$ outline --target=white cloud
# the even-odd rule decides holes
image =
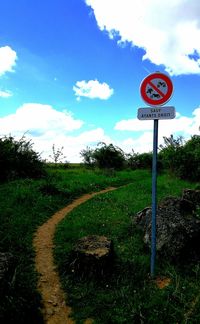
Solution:
[[[132,131],[132,135],[123,140],[114,140],[105,134],[105,131],[101,128],[95,128],[91,130],[87,130],[81,131],[84,121],[74,118],[72,114],[66,111],[59,112],[51,106],[37,103],[26,103],[17,109],[15,114],[0,118],[0,136],[10,134],[18,139],[25,133],[27,138],[32,139],[34,149],[41,154],[42,158],[48,159],[52,152],[53,143],[58,148],[64,147],[63,152],[69,162],[81,162],[80,151],[89,146],[95,148],[98,142],[112,143],[120,147],[127,153],[134,149],[134,151],[139,153],[152,151],[153,133],[153,121],[140,121],[136,119],[126,120],[116,123],[115,130],[126,132],[126,130]],[[199,134],[200,116],[200,106],[193,111],[191,118],[177,114],[177,118],[173,120],[159,121],[159,144],[162,144],[163,136],[176,135],[182,135],[187,138],[194,134]],[[78,134],[72,132],[79,130]]]
[[[130,152],[133,148],[135,152],[139,152],[139,153],[152,151],[153,147],[153,121],[146,120],[142,121],[135,119],[131,119],[127,120],[118,121],[115,126],[115,130],[122,131],[133,131],[133,137],[130,137],[118,144],[126,152]],[[159,120],[158,136],[158,141],[159,145],[163,143],[163,137],[169,137],[172,133],[175,137],[181,135],[186,139],[189,139],[191,135],[199,134],[200,118],[200,106],[193,111],[192,117],[182,116],[179,112],[174,120]]]
[[[35,149],[39,152],[42,152],[42,157],[49,159],[49,155],[52,155],[52,146],[54,143],[56,148],[64,147],[63,152],[67,160],[71,162],[81,162],[82,160],[81,155],[80,157],[80,152],[88,146],[91,147],[96,147],[97,143],[100,142],[111,143],[111,139],[105,135],[103,128],[97,128],[90,131],[85,131],[76,136],[60,134],[60,135],[53,138],[47,133],[43,136],[39,137],[33,139]]]
[[[170,0],[166,1],[156,0],[100,0],[86,0],[86,4],[92,8],[98,25],[101,30],[106,30],[112,39],[117,37],[119,44],[129,41],[133,45],[144,49],[146,53],[143,57],[143,60],[147,59],[157,65],[164,64],[168,72],[173,75],[188,74],[192,73],[196,74],[200,74],[200,0]]]
[[[152,151],[152,143],[153,137],[152,132],[148,131],[150,132],[145,132],[141,135],[135,139],[136,138],[128,138],[125,140],[118,143],[118,146],[122,148],[125,151],[123,152],[130,153],[133,149],[135,153],[139,153],[150,152]]]
[[[64,133],[78,129],[83,125],[83,121],[74,119],[72,115],[68,112],[60,112],[54,109],[52,106],[35,103],[26,103],[17,109],[16,114],[9,115],[0,119],[0,129],[1,133],[10,133],[14,131],[16,135],[16,133],[22,133],[27,131],[30,133],[43,134],[48,131],[53,133],[54,135],[57,134]]]
[[[4,98],[8,98],[12,96],[13,95],[12,92],[7,90],[5,91],[0,90],[0,97]]]
[[[93,146],[102,141],[108,143],[112,142],[110,138],[106,136],[103,129],[99,128],[83,132],[78,135],[71,135],[72,132],[81,128],[84,122],[73,117],[69,112],[65,111],[60,112],[54,109],[52,106],[35,103],[26,103],[17,109],[16,113],[2,118],[0,118],[0,135],[11,135],[18,139],[22,137],[25,132],[28,139],[32,139],[34,149],[41,154],[42,158],[47,159],[52,155],[52,147],[54,143],[56,148],[64,147],[63,152],[69,162],[81,162],[80,151],[88,146]]]
[[[13,72],[13,69],[16,63],[17,58],[17,54],[16,53],[12,48],[8,46],[3,46],[5,47],[0,47],[0,76],[4,75],[7,72]]]
[[[150,121],[145,121],[145,124],[142,124],[141,121],[135,118],[135,119],[122,120],[116,123],[115,127],[113,128],[116,130],[125,131],[123,130],[130,131],[139,131],[150,130],[152,129],[152,122]]]
[[[162,136],[167,136],[171,134],[178,133],[183,133],[185,137],[186,136],[191,135],[197,133],[200,122],[199,123],[200,117],[200,108],[196,108],[193,112],[191,117],[182,116],[179,112],[177,115],[175,119],[169,120],[160,120],[159,123],[159,131],[161,132]],[[124,120],[117,122],[114,128],[115,130],[126,131],[140,132],[142,131],[144,132],[152,130],[153,126],[153,121],[146,120],[142,121],[136,118],[134,119]]]
[[[108,99],[114,92],[115,91],[111,88],[109,86],[107,83],[101,83],[97,80],[91,80],[87,82],[88,81],[82,80],[84,81],[78,81],[76,82],[76,86],[73,87],[74,92],[75,90],[75,95],[77,96],[77,100],[79,101],[81,97],[86,97],[92,99],[98,98],[104,100]]]

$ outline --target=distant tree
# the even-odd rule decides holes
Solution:
[[[93,158],[95,162],[95,165],[103,169],[113,169],[118,170],[122,169],[125,165],[125,154],[122,149],[112,144],[107,145],[107,144],[103,142],[99,142],[97,147],[94,151],[92,155]]]
[[[172,135],[169,137],[164,137],[164,145],[160,146],[159,156],[164,166],[164,168],[169,170],[169,171],[183,179],[187,179],[193,181],[200,181],[200,136],[196,135],[192,136],[188,141],[184,141],[182,136],[180,136],[175,139]]]
[[[152,165],[152,153],[150,152],[146,152],[144,153],[138,154],[137,159],[137,165],[139,169],[151,169]]]
[[[138,168],[138,159],[137,159],[139,154],[134,152],[133,148],[131,152],[132,153],[127,153],[125,156],[126,162],[126,166],[131,169],[134,170]]]
[[[170,148],[176,149],[182,146],[183,146],[184,142],[183,136],[178,136],[176,139],[172,134],[168,137],[163,136],[164,144],[159,145],[159,149],[162,150]]]
[[[178,173],[181,178],[186,179],[197,182],[200,181],[200,136],[198,135],[194,135],[186,142],[183,148],[182,153],[182,159],[180,164],[179,165]]]
[[[54,164],[63,163],[64,158],[65,159],[66,159],[66,155],[65,157],[63,151],[64,147],[63,146],[59,148],[58,146],[56,149],[55,144],[53,144],[52,147],[52,154],[48,156],[54,161],[52,162],[56,163]],[[64,163],[66,164],[67,162],[67,164],[69,163],[65,160]]]
[[[184,141],[182,136],[179,136],[175,139],[173,135],[170,135],[170,137],[163,137],[164,141],[164,144],[160,145],[159,148],[159,152],[158,156],[163,166],[163,168],[167,169],[172,173],[174,173],[178,175],[177,172],[179,164],[182,163],[182,153],[183,149]]]
[[[122,149],[112,144],[107,145],[107,144],[103,142],[99,142],[96,148],[92,149],[88,147],[80,152],[80,154],[82,157],[86,166],[93,166],[97,167],[101,169],[110,169],[117,170],[121,169],[125,167],[126,161],[125,154]]]
[[[94,150],[93,150],[89,147],[87,145],[86,149],[83,149],[80,153],[80,154],[83,159],[84,164],[88,167],[93,167],[95,163],[94,157],[93,156]]]

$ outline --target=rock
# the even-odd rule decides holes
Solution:
[[[197,206],[200,206],[200,190],[184,189],[183,192],[182,198],[185,199],[186,199],[192,202]]]
[[[113,254],[112,241],[108,239],[108,238],[104,236],[99,236],[94,235],[88,236],[82,238],[77,241],[71,254],[70,261],[70,271],[75,274],[82,275],[89,277],[99,275],[104,275],[110,272],[113,262]]]
[[[181,198],[169,197],[164,200],[158,205],[157,214],[157,242],[156,246],[158,254],[163,255],[169,258],[175,259],[183,256],[183,254],[185,258],[190,252],[195,253],[196,257],[200,252],[200,219],[197,218],[195,214],[196,210],[196,204],[189,200]],[[144,241],[150,248],[151,242],[151,220],[152,210],[148,207],[136,214],[135,218],[133,221],[136,225],[143,226],[144,234]]]
[[[141,227],[142,228],[144,228],[148,225],[151,220],[151,207],[147,207],[145,208],[141,211],[138,212],[136,216],[132,219],[134,223]]]

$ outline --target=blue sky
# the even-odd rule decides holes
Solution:
[[[58,148],[62,146],[67,159],[72,162],[80,161],[80,151],[88,146],[94,147],[101,141],[118,145],[126,152],[134,151],[141,152],[152,150],[152,139],[153,121],[137,121],[137,108],[147,106],[140,97],[139,88],[142,80],[150,73],[160,71],[170,76],[174,86],[174,93],[168,105],[175,106],[177,114],[176,120],[159,121],[159,144],[161,144],[163,136],[182,135],[187,138],[194,134],[199,134],[200,116],[200,4],[199,0],[169,0],[165,3],[157,0],[42,0],[2,0],[0,4],[1,17],[0,22],[0,135],[11,134],[17,138],[24,134],[33,141],[35,149],[46,159],[52,152],[52,144]]]

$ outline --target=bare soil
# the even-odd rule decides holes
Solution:
[[[54,263],[53,254],[53,241],[56,225],[70,212],[75,208],[81,204],[95,196],[95,195],[100,194],[116,189],[117,188],[109,188],[98,192],[84,195],[77,199],[67,206],[54,214],[48,221],[38,228],[34,236],[33,245],[36,253],[35,258],[35,267],[39,275],[38,282],[37,286],[42,298],[42,312],[45,323],[52,324],[70,324],[74,322],[70,316],[72,311],[70,307],[67,304],[67,297],[64,293],[62,289],[60,284],[59,277],[56,267]],[[92,323],[92,319],[86,319],[85,323]]]

